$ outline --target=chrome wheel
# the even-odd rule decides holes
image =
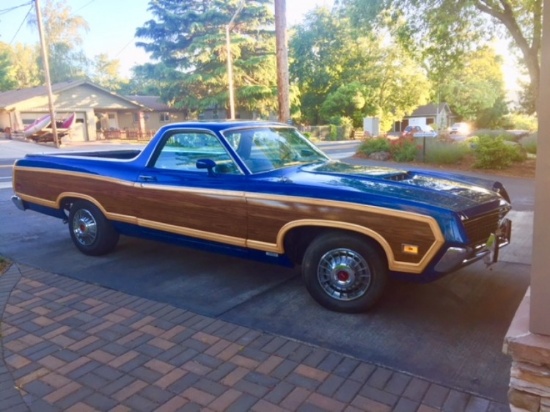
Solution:
[[[328,251],[321,258],[318,265],[317,275],[319,284],[325,293],[334,299],[342,301],[348,301],[356,299],[364,295],[371,285],[372,274],[369,266],[365,259],[358,253],[350,249],[341,248]]]
[[[72,228],[75,239],[83,246],[89,246],[93,244],[96,240],[97,236],[97,223],[92,213],[84,208],[77,210],[72,219]]]

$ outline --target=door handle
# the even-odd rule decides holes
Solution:
[[[152,182],[157,181],[156,177],[155,176],[145,175],[140,175],[138,179],[141,181],[148,182]]]

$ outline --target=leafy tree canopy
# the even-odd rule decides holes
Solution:
[[[428,62],[432,77],[441,82],[449,66],[460,64],[462,56],[474,50],[482,39],[492,38],[495,33],[509,39],[513,47],[521,53],[520,61],[529,73],[532,100],[535,102],[539,87],[540,67],[540,54],[542,31],[542,10],[543,0],[376,0],[343,0],[344,4],[355,14],[353,21],[359,24],[362,19],[370,19],[378,10],[378,17],[390,23],[402,41],[408,43],[407,50],[420,52]]]
[[[8,45],[4,43],[0,42],[0,92],[1,92],[13,89],[16,85],[11,72],[11,51]]]
[[[150,53],[152,58],[161,62],[164,68],[168,68],[172,72],[163,75],[171,81],[161,85],[161,93],[167,101],[173,102],[175,106],[191,110],[228,107],[227,59],[225,29],[238,7],[239,0],[190,0],[183,3],[179,0],[156,0],[149,3],[149,9],[155,17],[136,30],[136,36],[144,41],[135,43]],[[275,39],[273,28],[274,18],[271,6],[272,0],[251,0],[246,2],[244,7],[235,20],[231,32],[231,51],[237,107],[266,114],[275,108],[276,102]]]
[[[452,70],[448,72],[446,81],[442,82],[440,90],[441,98],[449,104],[455,114],[469,121],[476,121],[480,127],[486,127],[495,122],[492,117],[500,117],[505,114],[505,97],[503,77],[500,57],[496,55],[493,49],[489,47],[485,47],[463,56],[463,65],[460,69]]]
[[[412,112],[417,106],[426,102],[430,92],[430,85],[421,67],[412,60],[402,49],[400,45],[383,35],[358,31],[353,28],[348,18],[341,15],[336,18],[328,9],[318,8],[307,16],[303,24],[297,27],[290,41],[291,63],[291,77],[298,85],[301,91],[301,108],[305,121],[314,124],[328,121],[335,116],[342,116],[352,118],[356,126],[360,125],[364,116],[379,116],[384,130],[390,129],[394,121],[398,120],[405,114]]]
[[[50,75],[52,83],[85,78],[88,61],[83,51],[75,47],[83,42],[80,34],[82,30],[87,31],[89,26],[83,17],[74,15],[66,0],[46,0],[43,4],[41,12],[43,18],[44,34],[48,51],[48,61],[50,69]],[[30,26],[36,27],[38,22],[35,14],[29,21]],[[42,62],[38,54],[39,64],[42,67]]]
[[[93,82],[109,90],[117,92],[122,87],[123,79],[119,76],[120,65],[120,61],[115,59],[109,59],[108,54],[103,53],[96,56],[95,57],[91,64],[92,70],[90,77]]]

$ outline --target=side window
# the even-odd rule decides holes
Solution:
[[[165,142],[154,164],[155,168],[196,172],[206,174],[208,170],[196,168],[196,162],[200,159],[212,159],[216,164],[214,171],[221,174],[241,174],[240,170],[216,136],[202,132],[178,132],[170,136]]]

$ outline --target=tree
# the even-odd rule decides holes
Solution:
[[[463,64],[459,67],[448,72],[447,79],[440,87],[441,99],[449,104],[455,114],[469,121],[476,121],[478,127],[487,127],[495,125],[498,118],[502,117],[506,112],[505,94],[501,58],[497,56],[492,48],[484,47],[463,57]]]
[[[291,68],[292,79],[300,87],[302,100],[301,107],[305,122],[314,123],[325,122],[336,116],[351,117],[357,127],[365,116],[376,116],[380,118],[383,130],[389,130],[395,121],[414,110],[417,106],[426,102],[431,90],[429,83],[421,68],[404,52],[399,44],[381,34],[359,32],[353,28],[346,16],[336,16],[326,9],[318,8],[308,15],[302,25],[298,26],[291,40],[292,63]]]
[[[172,72],[166,75],[171,82],[162,85],[162,94],[166,100],[171,101],[178,107],[190,110],[201,110],[218,107],[227,109],[228,103],[227,54],[225,44],[225,27],[237,9],[239,0],[190,0],[183,4],[178,0],[157,0],[149,2],[149,9],[156,19],[148,21],[136,31],[136,36],[144,41],[135,43],[150,53],[152,58],[160,62]],[[276,109],[276,85],[275,50],[273,24],[273,12],[268,6],[272,4],[271,0],[249,0],[236,20],[231,33],[231,48],[237,107],[266,114]]]
[[[102,87],[115,92],[121,89],[123,81],[119,74],[120,66],[120,61],[115,59],[113,60],[109,59],[108,54],[103,53],[96,56],[95,57],[91,64],[93,70],[90,76],[92,81]]]
[[[297,26],[290,39],[290,80],[297,85],[300,91],[302,116],[305,121],[312,124],[319,124],[322,118],[320,108],[329,94],[335,92],[342,83],[342,78],[346,64],[345,59],[349,58],[354,45],[348,28],[342,20],[331,15],[330,11],[326,8],[318,7],[308,14],[303,23]],[[325,110],[324,115],[328,115]]]
[[[401,16],[405,15],[413,18],[406,19],[403,29],[411,34],[420,33],[424,34],[422,42],[426,44],[425,51],[435,56],[437,51],[455,50],[452,55],[459,57],[461,53],[455,53],[466,47],[466,52],[472,39],[478,38],[482,35],[492,35],[496,27],[500,29],[512,40],[512,44],[520,51],[522,57],[521,61],[527,69],[531,82],[531,92],[535,102],[538,94],[540,73],[540,53],[542,33],[542,0],[384,0],[379,0],[382,9],[394,16]],[[357,12],[368,5],[373,0],[345,0],[347,5]],[[494,23],[493,25],[480,23],[480,16]],[[414,16],[423,16],[415,19]],[[367,14],[372,17],[372,13]]]
[[[14,46],[11,59],[11,69],[12,75],[18,89],[34,87],[41,84],[40,73],[38,62],[40,58],[39,48],[36,46],[29,46],[18,43]]]
[[[0,42],[0,92],[7,91],[15,88],[16,84],[11,72],[11,51],[9,45],[4,43]]]
[[[67,5],[66,0],[46,0],[42,9],[44,33],[48,50],[48,60],[50,68],[50,76],[53,83],[78,79],[86,78],[86,69],[88,62],[84,52],[75,46],[82,44],[82,39],[80,35],[82,30],[86,31],[89,29],[86,21],[82,16],[73,15],[71,7]],[[29,19],[29,24],[35,28],[37,25],[37,20],[35,15]]]

